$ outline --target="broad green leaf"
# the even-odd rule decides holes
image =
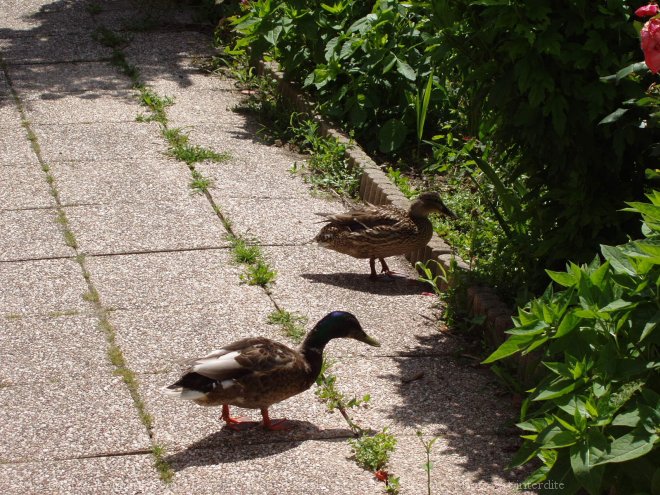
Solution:
[[[506,333],[513,335],[535,335],[543,333],[550,326],[544,321],[536,321],[535,323],[516,327],[512,329],[506,331]]]
[[[622,273],[626,273],[630,275],[635,275],[636,271],[630,262],[630,261],[625,255],[620,247],[616,246],[611,246],[601,245],[601,251],[603,255],[610,263],[615,272]]]
[[[337,3],[332,6],[322,3],[321,6],[323,9],[333,14],[337,14],[341,13],[345,9],[348,4],[344,4],[343,2],[338,2],[340,3]]]
[[[594,441],[594,436],[587,436],[578,443],[572,446],[570,450],[570,456],[571,466],[576,477],[583,487],[592,495],[600,495],[602,482],[604,471],[604,467],[594,467],[595,460],[602,451],[597,446],[593,445]],[[606,441],[604,438],[597,437],[595,443],[599,443],[603,447],[602,443]]]
[[[600,266],[590,275],[590,279],[594,286],[599,287],[602,285],[610,267],[608,260]],[[600,261],[597,256],[595,261]]]
[[[657,325],[660,320],[660,311],[658,311],[645,325],[639,340],[640,343],[651,334],[651,332],[655,329]]]
[[[416,79],[416,73],[409,64],[401,60],[397,56],[396,61],[397,71],[407,79],[413,81]]]
[[[560,397],[569,393],[574,390],[578,383],[573,381],[564,380],[560,380],[547,386],[543,389],[538,392],[532,400],[535,401],[540,401],[552,399]]]
[[[559,325],[556,332],[551,338],[556,339],[565,336],[576,328],[583,319],[576,315],[574,311],[566,313],[566,314]]]
[[[656,258],[660,257],[660,240],[645,239],[645,240],[638,241],[634,242],[634,245],[639,248],[642,252],[646,253],[652,257]]]
[[[272,46],[275,46],[282,30],[283,29],[281,25],[277,25],[272,29],[265,34],[264,37]]]
[[[513,468],[521,465],[526,463],[537,455],[538,447],[532,442],[525,442],[511,460],[508,465],[508,468]]]
[[[624,78],[633,73],[642,72],[648,72],[648,68],[645,62],[636,62],[618,71],[615,76],[617,81]]]
[[[564,287],[570,287],[575,285],[577,281],[571,273],[553,271],[549,270],[545,270],[552,280]]]
[[[578,437],[575,433],[561,429],[559,426],[553,426],[541,433],[537,438],[537,443],[540,449],[553,449],[570,446],[576,443]]]
[[[542,345],[549,340],[549,336],[544,336],[542,337],[538,337],[534,340],[530,346],[525,349],[521,351],[521,355],[526,355],[530,353],[534,350]]]
[[[558,362],[542,362],[543,365],[559,376],[563,376],[567,378],[571,376],[568,366],[564,363]]]
[[[514,335],[509,338],[485,360],[481,364],[488,364],[516,353],[528,346],[534,339],[534,335],[525,334],[527,335]]]
[[[393,67],[397,60],[396,56],[392,53],[390,53],[383,61],[383,66],[382,73],[383,75],[390,71],[392,67]]]
[[[556,415],[553,415],[554,419],[562,426],[567,430],[575,433],[578,434],[579,432],[578,428]]]
[[[656,434],[652,434],[642,428],[637,428],[627,434],[615,439],[609,446],[606,451],[597,461],[594,465],[600,465],[610,463],[616,463],[628,461],[642,456],[650,452],[654,448],[654,444],[660,437]]]
[[[640,415],[640,411],[638,408],[633,410],[626,413],[622,413],[618,415],[613,419],[611,424],[615,426],[622,426],[635,427],[639,425],[642,420],[642,416]]]
[[[606,124],[615,122],[621,118],[629,109],[625,108],[618,108],[618,109],[611,113],[601,120],[598,124]]]
[[[405,140],[407,132],[406,126],[399,120],[394,118],[387,121],[381,128],[379,134],[379,147],[380,151],[387,153],[397,150]]]
[[[618,299],[614,301],[599,309],[599,312],[613,312],[629,308],[636,305],[636,304],[622,299]]]

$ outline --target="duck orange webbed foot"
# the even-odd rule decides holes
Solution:
[[[225,422],[226,428],[235,431],[244,431],[255,427],[259,424],[257,422],[248,420],[244,417],[231,417],[229,411],[228,405],[222,405],[222,414],[219,418]]]
[[[277,419],[271,420],[267,408],[262,408],[261,411],[263,419],[263,428],[270,431],[283,431],[290,430],[292,427],[290,423],[285,419]]]

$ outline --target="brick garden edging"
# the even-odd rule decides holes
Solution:
[[[408,210],[410,202],[368,154],[357,144],[351,141],[347,135],[333,128],[313,111],[313,104],[287,82],[283,73],[274,69],[260,60],[256,66],[257,74],[268,75],[277,81],[281,94],[299,111],[310,115],[319,125],[319,130],[324,137],[333,138],[346,147],[346,155],[350,166],[362,168],[363,172],[360,183],[359,195],[362,200],[374,204],[391,204]],[[473,316],[486,316],[483,326],[487,342],[494,347],[499,346],[508,337],[504,332],[513,326],[511,321],[512,309],[501,301],[493,289],[486,287],[470,287],[467,292],[468,302],[468,309]],[[450,246],[434,232],[431,242],[423,248],[406,256],[413,266],[418,261],[425,262],[432,260],[438,263],[443,269],[448,271],[452,260],[457,268],[468,271],[470,267],[464,260],[453,254]],[[432,262],[429,266],[435,276],[442,275],[441,269]]]

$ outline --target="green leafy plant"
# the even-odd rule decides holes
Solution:
[[[372,472],[376,472],[384,469],[389,461],[391,453],[395,450],[397,442],[396,437],[389,432],[387,427],[383,431],[371,436],[365,435],[355,439],[350,439],[349,442],[352,448],[358,464],[362,467]]]
[[[213,186],[213,182],[211,178],[206,177],[200,172],[196,170],[191,170],[192,179],[190,183],[190,188],[194,191],[198,193],[203,193]]]
[[[426,461],[424,465],[424,468],[427,474],[427,495],[432,495],[431,482],[431,476],[432,464],[430,459],[430,455],[433,446],[440,437],[434,437],[429,440],[424,440],[422,432],[418,430],[416,433],[425,451],[426,457]]]
[[[307,318],[301,315],[295,314],[282,309],[276,309],[275,311],[268,315],[267,323],[280,325],[286,335],[296,343],[300,343],[303,339],[306,333],[305,326],[307,322]]]
[[[575,493],[581,488],[594,495],[604,493],[647,493],[658,484],[660,459],[660,390],[660,334],[657,330],[660,313],[660,192],[655,191],[648,196],[652,203],[630,202],[626,211],[639,213],[643,218],[643,238],[617,246],[601,246],[602,262],[598,256],[588,265],[569,264],[564,272],[546,271],[551,279],[563,289],[556,292],[551,284],[542,296],[519,309],[509,338],[483,362],[490,363],[517,354],[525,355],[533,353],[539,361],[535,383],[522,405],[519,427],[525,431],[525,443],[512,462],[513,466],[525,463],[536,457],[543,463],[524,483],[534,483],[549,480],[563,483],[563,493]]]
[[[249,285],[257,285],[266,288],[275,281],[277,273],[262,259],[258,259],[255,263],[247,265],[245,275],[241,277]]]
[[[234,260],[239,263],[246,264],[254,264],[261,256],[261,251],[259,246],[255,244],[249,244],[245,239],[229,234],[227,237],[230,243],[231,243]]]
[[[300,114],[292,114],[290,128],[293,135],[292,141],[312,155],[305,165],[305,169],[309,171],[309,181],[317,187],[328,190],[333,190],[342,195],[356,197],[359,187],[359,183],[362,172],[359,168],[355,168],[349,165],[346,155],[346,146],[333,138],[326,138],[319,135],[319,125],[311,119],[300,119]]]
[[[344,394],[339,391],[336,386],[337,377],[330,372],[333,363],[324,359],[321,371],[316,380],[316,385],[315,394],[321,401],[325,403],[329,411],[338,410],[355,435],[361,435],[365,431],[351,419],[346,410],[360,406],[367,405],[371,399],[370,395],[366,395],[361,398],[355,398],[347,399]]]

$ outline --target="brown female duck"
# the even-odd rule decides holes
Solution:
[[[325,217],[328,224],[323,227],[315,239],[320,246],[358,258],[370,258],[371,279],[376,279],[375,258],[379,259],[383,272],[389,275],[392,273],[385,262],[384,257],[407,254],[426,245],[432,237],[433,229],[428,214],[437,213],[453,218],[457,217],[442,201],[439,195],[433,191],[421,194],[411,205],[408,211],[393,206],[373,205],[360,206],[340,214],[319,214]]]
[[[367,335],[354,315],[341,311],[335,311],[322,318],[309,333],[299,348],[295,350],[277,342],[261,337],[243,339],[225,346],[193,362],[180,379],[173,384],[163,389],[166,394],[177,398],[191,400],[201,405],[210,406],[222,405],[222,418],[230,429],[241,430],[241,423],[251,424],[238,418],[232,418],[229,413],[229,405],[261,410],[264,428],[271,430],[285,429],[284,420],[271,420],[267,411],[271,405],[307,390],[315,381],[321,370],[324,346],[333,338],[351,338],[377,347],[381,344]]]

